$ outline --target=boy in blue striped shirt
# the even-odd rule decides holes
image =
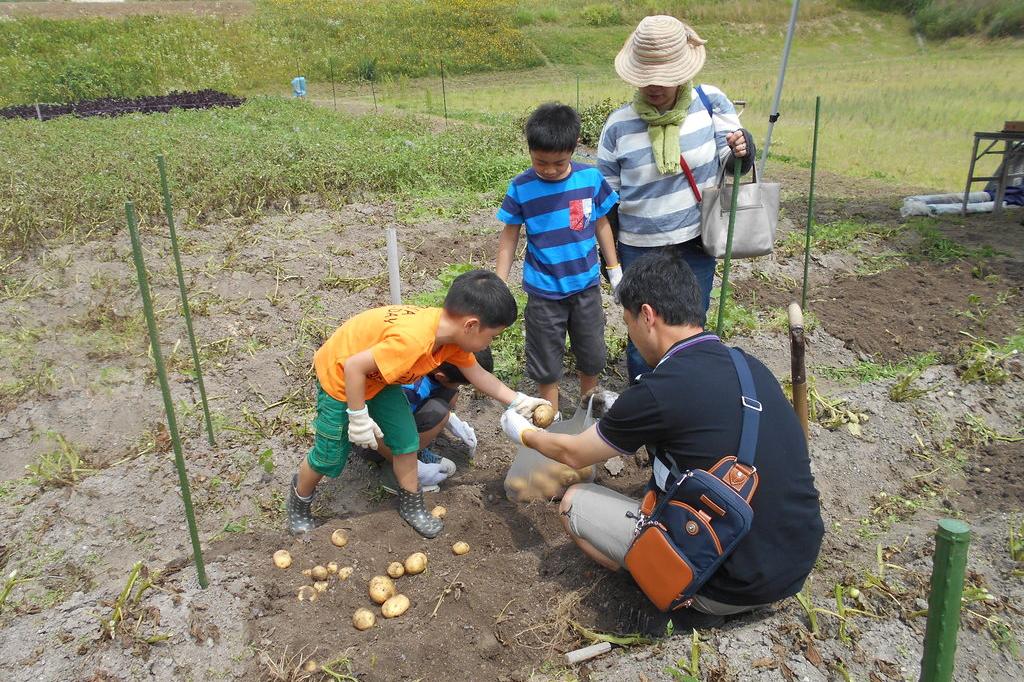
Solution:
[[[526,228],[527,245],[523,268],[523,287],[529,298],[523,315],[526,328],[526,374],[538,384],[538,394],[556,407],[567,332],[579,371],[581,395],[594,388],[605,365],[607,351],[604,338],[605,318],[601,300],[598,245],[604,257],[613,291],[622,276],[607,215],[619,198],[596,168],[571,161],[578,142],[581,119],[570,106],[551,103],[539,106],[531,115],[524,126],[532,167],[513,178],[496,217],[505,224],[499,239],[496,268],[498,276],[507,282],[522,228]]]

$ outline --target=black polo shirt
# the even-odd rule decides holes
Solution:
[[[794,411],[773,374],[759,361],[745,354],[762,407],[755,462],[760,484],[751,502],[754,514],[750,531],[699,593],[730,605],[752,605],[773,602],[799,592],[816,559],[824,532],[817,492],[811,472],[805,438]],[[674,461],[680,470],[710,467],[725,455],[734,455],[738,448],[742,417],[738,377],[726,347],[707,332],[676,343],[656,369],[643,376],[640,382],[623,392],[598,425],[598,433],[611,446],[630,454],[644,444],[666,468]],[[706,341],[678,350],[680,344],[710,336]],[[663,470],[655,461],[655,471]]]

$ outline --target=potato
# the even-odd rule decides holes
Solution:
[[[594,469],[593,465],[592,465],[575,470],[579,476],[581,481],[585,482],[590,481],[593,477],[594,473]]]
[[[329,577],[329,573],[327,568],[321,565],[315,565],[311,570],[310,576],[317,581],[321,581],[325,580]]]
[[[421,573],[426,569],[428,562],[427,555],[422,552],[417,552],[408,556],[404,563],[405,572],[411,575],[415,575]]]
[[[353,571],[352,567],[347,566],[339,569],[338,572],[338,578],[341,580],[346,580],[352,575]]]
[[[403,594],[398,594],[385,601],[382,606],[382,614],[386,618],[394,618],[399,616],[406,612],[410,605],[410,600]]]
[[[389,564],[387,568],[387,572],[390,577],[396,579],[402,577],[405,573],[405,569],[402,563],[396,561]]]
[[[306,577],[312,577],[312,569],[303,569],[302,571],[302,575]]]
[[[438,505],[434,507],[431,511],[431,515],[436,518],[443,519],[446,515],[447,509],[443,506]]]
[[[315,659],[308,659],[302,667],[304,672],[311,673],[316,673],[319,669],[319,665]]]
[[[300,587],[297,593],[297,597],[299,601],[307,601],[311,602],[316,600],[318,596],[318,592],[313,587],[306,585]]]
[[[512,477],[505,483],[508,490],[515,492],[522,492],[528,487],[528,483],[526,479],[522,477]]]
[[[339,567],[337,563],[333,561],[328,563],[326,567],[329,574],[334,575],[338,574]]]
[[[323,593],[328,589],[329,583],[328,581],[318,581],[313,584],[313,588],[319,593]]]
[[[331,541],[335,546],[339,547],[343,547],[347,544],[348,540],[347,534],[343,529],[338,529],[333,532],[331,537]]]
[[[396,589],[394,583],[389,577],[383,576],[376,576],[369,582],[369,595],[374,602],[378,604],[382,604],[388,599],[396,594]]]
[[[542,471],[536,471],[531,477],[531,482],[539,496],[548,499],[559,495],[561,491],[561,484],[546,473]]]
[[[288,551],[283,549],[275,552],[273,556],[273,562],[278,569],[287,569],[292,563],[292,557]]]
[[[374,626],[376,618],[373,612],[365,608],[359,608],[353,615],[353,624],[356,629],[361,631],[366,630]]]
[[[553,406],[544,404],[540,404],[533,412],[533,423],[540,428],[546,428],[553,422],[556,412]]]
[[[579,482],[580,480],[579,474],[574,469],[567,467],[563,467],[556,477],[561,486],[567,487]]]
[[[452,545],[452,550],[455,555],[463,555],[469,552],[470,548],[469,544],[463,541],[458,541]]]

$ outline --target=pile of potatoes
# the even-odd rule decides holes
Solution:
[[[422,552],[414,552],[402,562],[394,561],[387,566],[387,575],[374,576],[368,583],[368,593],[371,600],[381,606],[381,614],[386,618],[395,618],[405,613],[412,604],[407,596],[399,593],[394,581],[406,575],[417,575],[427,570],[428,556]],[[320,594],[326,591],[334,580],[344,581],[351,577],[354,569],[350,566],[340,567],[337,562],[331,561],[325,565],[319,565],[303,570],[302,574],[313,581],[312,585],[302,585],[297,592],[297,600],[305,602],[315,602]],[[367,630],[375,625],[376,619],[374,612],[367,608],[360,608],[353,615],[353,626],[359,630]],[[273,554],[273,564],[284,571],[293,565],[293,558],[288,550],[280,549]],[[343,547],[347,544],[347,535],[340,529],[334,532],[331,539],[334,546]],[[469,544],[459,541],[452,546],[453,554],[460,555],[469,552]],[[445,512],[443,506],[434,509],[435,515],[443,516]]]
[[[577,483],[591,480],[593,476],[593,466],[578,469],[574,469],[558,462],[551,461],[535,469],[526,476],[517,476],[509,478],[506,483],[510,500],[519,503],[525,503],[541,500],[545,501],[560,498],[568,487]]]

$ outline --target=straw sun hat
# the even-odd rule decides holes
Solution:
[[[671,16],[646,16],[627,40],[615,59],[615,68],[619,76],[630,85],[640,88],[650,85],[673,86],[687,82],[701,70],[706,59],[705,41],[688,25]]]

